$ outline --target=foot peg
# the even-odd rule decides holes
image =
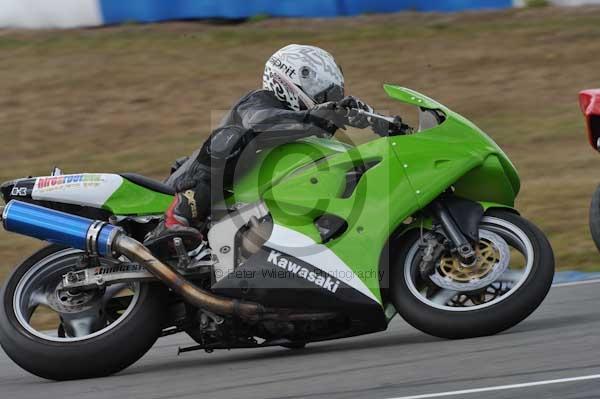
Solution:
[[[180,259],[183,252],[187,255],[188,249],[192,250],[199,247],[202,243],[202,236],[197,230],[192,228],[172,229],[163,228],[160,224],[155,231],[149,234],[144,244],[154,255],[161,259],[174,258]]]

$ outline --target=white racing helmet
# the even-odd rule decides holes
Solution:
[[[344,96],[344,79],[341,69],[336,63],[332,55],[324,50],[314,46],[291,44],[279,50],[266,62],[263,78],[263,88],[273,92],[279,100],[287,104],[289,108],[297,111],[311,108],[315,105],[331,101],[340,101]]]

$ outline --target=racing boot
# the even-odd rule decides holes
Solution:
[[[197,205],[194,190],[188,190],[181,193],[177,193],[173,201],[166,212],[164,218],[152,232],[148,233],[144,241],[144,245],[157,255],[173,254],[173,239],[177,237],[182,238],[185,248],[190,251],[198,247],[203,242],[203,237],[199,230],[193,227],[193,223],[197,223],[198,216]]]

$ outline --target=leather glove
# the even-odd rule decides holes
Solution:
[[[309,110],[309,116],[319,125],[327,129],[327,124],[332,124],[339,128],[344,129],[348,123],[348,119],[346,115],[346,109],[340,108],[338,102],[325,102],[327,103],[318,104]]]
[[[372,113],[374,112],[373,108],[358,98],[353,96],[347,96],[338,103],[339,106],[346,109],[358,109],[366,111]],[[349,126],[362,129],[368,127],[371,123],[368,116],[357,114],[348,118],[348,124]]]
[[[381,119],[374,119],[371,125],[373,132],[380,136],[384,137],[412,133],[413,129],[409,126],[403,123],[402,119],[398,116],[395,116],[393,122],[389,122],[385,120]]]

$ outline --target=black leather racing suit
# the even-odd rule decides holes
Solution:
[[[269,90],[257,90],[249,93],[240,99],[224,118],[219,127],[213,131],[208,139],[180,168],[175,171],[167,181],[178,192],[193,191],[195,206],[192,214],[185,216],[193,227],[203,220],[210,214],[211,205],[222,200],[223,193],[232,183],[234,175],[240,172],[243,166],[236,167],[242,154],[255,153],[256,149],[277,146],[304,137],[333,135],[338,127],[330,121],[316,116],[309,111],[292,111]],[[179,211],[185,215],[186,211]]]

